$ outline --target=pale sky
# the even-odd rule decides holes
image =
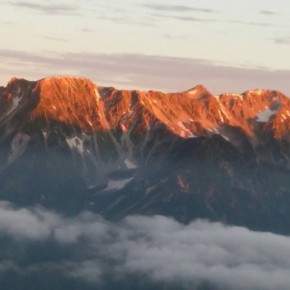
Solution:
[[[198,0],[105,0],[53,0],[49,1],[33,0],[1,0],[0,31],[1,35],[0,54],[1,69],[0,74],[0,84],[4,86],[12,76],[22,77],[33,80],[53,75],[73,75],[87,77],[101,85],[110,85],[122,88],[159,89],[169,91],[185,90],[202,82],[213,94],[228,91],[239,93],[246,89],[265,88],[281,90],[290,96],[290,0]]]

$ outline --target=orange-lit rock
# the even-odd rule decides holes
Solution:
[[[83,129],[89,132],[92,132],[99,129],[109,129],[109,125],[104,115],[104,108],[103,103],[100,99],[99,91],[96,85],[87,79],[81,78],[64,77],[60,78],[48,78],[38,81],[33,91],[39,91],[40,97],[39,103],[32,113],[32,117],[44,117],[48,119],[57,120],[67,124],[78,126]]]
[[[69,77],[52,77],[33,82],[13,78],[6,88],[1,87],[1,114],[7,115],[20,110],[21,105],[33,98],[34,104],[29,114],[31,119],[44,118],[48,120],[54,120],[83,129],[85,132],[92,133],[98,131],[119,130],[130,133],[144,133],[156,125],[165,127],[172,133],[183,138],[190,138],[220,134],[226,135],[226,127],[239,128],[251,139],[268,132],[275,138],[282,138],[288,135],[290,128],[290,103],[289,98],[277,91],[259,90],[247,91],[240,95],[227,93],[216,97],[210,93],[201,85],[180,93],[164,93],[156,91],[141,91],[119,90],[107,87],[99,87],[88,79]]]

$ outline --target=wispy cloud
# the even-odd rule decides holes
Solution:
[[[280,37],[275,37],[277,38],[272,38],[272,39],[276,44],[283,45],[290,45],[290,37],[282,37],[284,38]]]
[[[163,33],[163,37],[166,39],[169,39],[182,40],[188,39],[188,36],[184,35],[176,35],[168,33],[164,34]]]
[[[152,27],[156,26],[154,22],[151,21],[146,18],[139,19],[124,15],[125,16],[99,16],[98,19],[104,20],[112,22],[119,24],[125,24],[143,26]]]
[[[218,20],[211,18],[202,18],[189,16],[183,15],[173,15],[153,13],[152,12],[151,16],[157,18],[175,19],[178,20],[190,22],[214,22]]]
[[[194,12],[211,13],[215,13],[218,11],[208,8],[201,8],[183,5],[179,5],[161,4],[142,4],[142,6],[150,9],[160,11],[180,12]]]
[[[277,15],[280,13],[274,12],[276,11],[264,10],[260,10],[260,14],[271,16],[272,15]]]
[[[149,9],[153,12],[150,15],[155,18],[161,19],[163,18],[172,19],[189,22],[213,22],[218,20],[214,19],[204,18],[199,15],[200,13],[205,14],[210,14],[217,13],[217,11],[212,9],[206,8],[199,8],[190,6],[180,5],[158,4],[142,4],[141,6]],[[198,17],[192,15],[193,12],[197,12]]]
[[[57,37],[43,36],[42,38],[49,40],[63,42],[68,42],[68,40],[64,38]]]
[[[238,20],[234,20],[229,22],[233,23],[247,25],[251,26],[262,27],[262,28],[265,27],[281,27],[281,25],[274,24],[274,23],[265,22],[261,22],[245,21]]]
[[[65,14],[67,15],[78,14],[77,8],[76,7],[72,5],[58,4],[43,4],[32,2],[22,1],[19,1],[15,2],[11,2],[11,5],[19,7],[25,8],[36,11],[42,12],[48,14],[59,14],[63,15]]]
[[[10,21],[6,21],[0,20],[0,24],[5,25],[11,25],[14,23]]]
[[[268,233],[254,232],[242,227],[226,226],[220,223],[213,223],[203,220],[194,221],[187,225],[181,224],[170,218],[159,216],[148,217],[142,216],[131,216],[117,223],[111,223],[90,212],[85,212],[77,216],[68,218],[47,210],[39,208],[23,209],[15,208],[11,204],[1,202],[0,207],[0,234],[12,239],[20,244],[37,241],[39,246],[45,247],[48,241],[53,241],[63,249],[70,247],[71,253],[63,260],[55,259],[50,262],[56,269],[60,269],[65,275],[94,283],[102,282],[104,276],[109,275],[111,281],[118,279],[124,279],[130,275],[134,275],[148,281],[171,285],[177,282],[183,289],[191,289],[196,285],[206,281],[222,289],[252,290],[257,289],[269,290],[276,289],[284,290],[289,289],[290,281],[290,237]],[[18,269],[22,273],[32,268],[36,271],[45,271],[45,265],[27,263],[26,268]],[[11,260],[0,263],[0,272],[17,266],[16,261]],[[72,255],[75,251],[79,255]]]
[[[89,28],[82,28],[82,30],[80,31],[84,32],[89,33],[93,32],[93,30]]]
[[[139,54],[104,54],[82,53],[59,53],[45,52],[36,54],[23,51],[7,50],[0,49],[0,57],[2,68],[0,75],[5,71],[8,80],[13,72],[17,77],[32,78],[40,78],[57,74],[85,76],[102,85],[114,86],[121,88],[154,89],[168,91],[182,91],[195,85],[201,83],[205,85],[211,91],[215,94],[226,92],[232,92],[239,93],[245,90],[257,88],[272,89],[277,89],[290,95],[289,84],[290,74],[290,70],[279,70],[275,71],[264,68],[252,68],[254,69],[221,65],[201,59],[180,58],[174,57],[151,56]]]

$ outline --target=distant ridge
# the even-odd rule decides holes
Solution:
[[[257,142],[261,134],[268,134],[278,139],[287,137],[290,129],[290,102],[287,96],[277,91],[260,89],[246,91],[240,95],[227,93],[214,97],[204,86],[198,85],[181,93],[165,93],[154,91],[118,90],[114,88],[99,87],[91,81],[85,78],[65,77],[51,77],[32,82],[15,78],[11,79],[6,88],[1,87],[1,117],[5,118],[20,113],[30,106],[29,118],[42,118],[55,120],[82,128],[87,132],[94,132],[98,130],[113,130],[132,131],[136,130],[144,132],[157,124],[162,124],[171,132],[178,136],[186,138],[206,136],[219,133],[229,139],[230,137],[225,127],[239,127],[253,141]]]

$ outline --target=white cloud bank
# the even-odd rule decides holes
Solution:
[[[131,216],[118,223],[109,223],[97,215],[85,212],[73,218],[69,218],[41,208],[19,209],[6,202],[0,202],[0,235],[10,237],[17,241],[46,241],[51,240],[62,246],[74,246],[81,253],[80,249],[87,249],[78,260],[62,261],[62,269],[70,276],[84,279],[93,283],[99,283],[104,275],[109,273],[112,278],[124,277],[129,274],[140,274],[150,281],[165,283],[182,283],[186,289],[192,289],[193,285],[203,281],[207,281],[223,289],[278,289],[283,290],[289,289],[290,281],[290,237],[268,233],[251,231],[243,227],[226,226],[220,223],[213,223],[203,220],[194,221],[187,225],[181,224],[170,218],[159,216],[148,217],[142,216]],[[0,271],[4,271],[7,260],[0,264]]]

